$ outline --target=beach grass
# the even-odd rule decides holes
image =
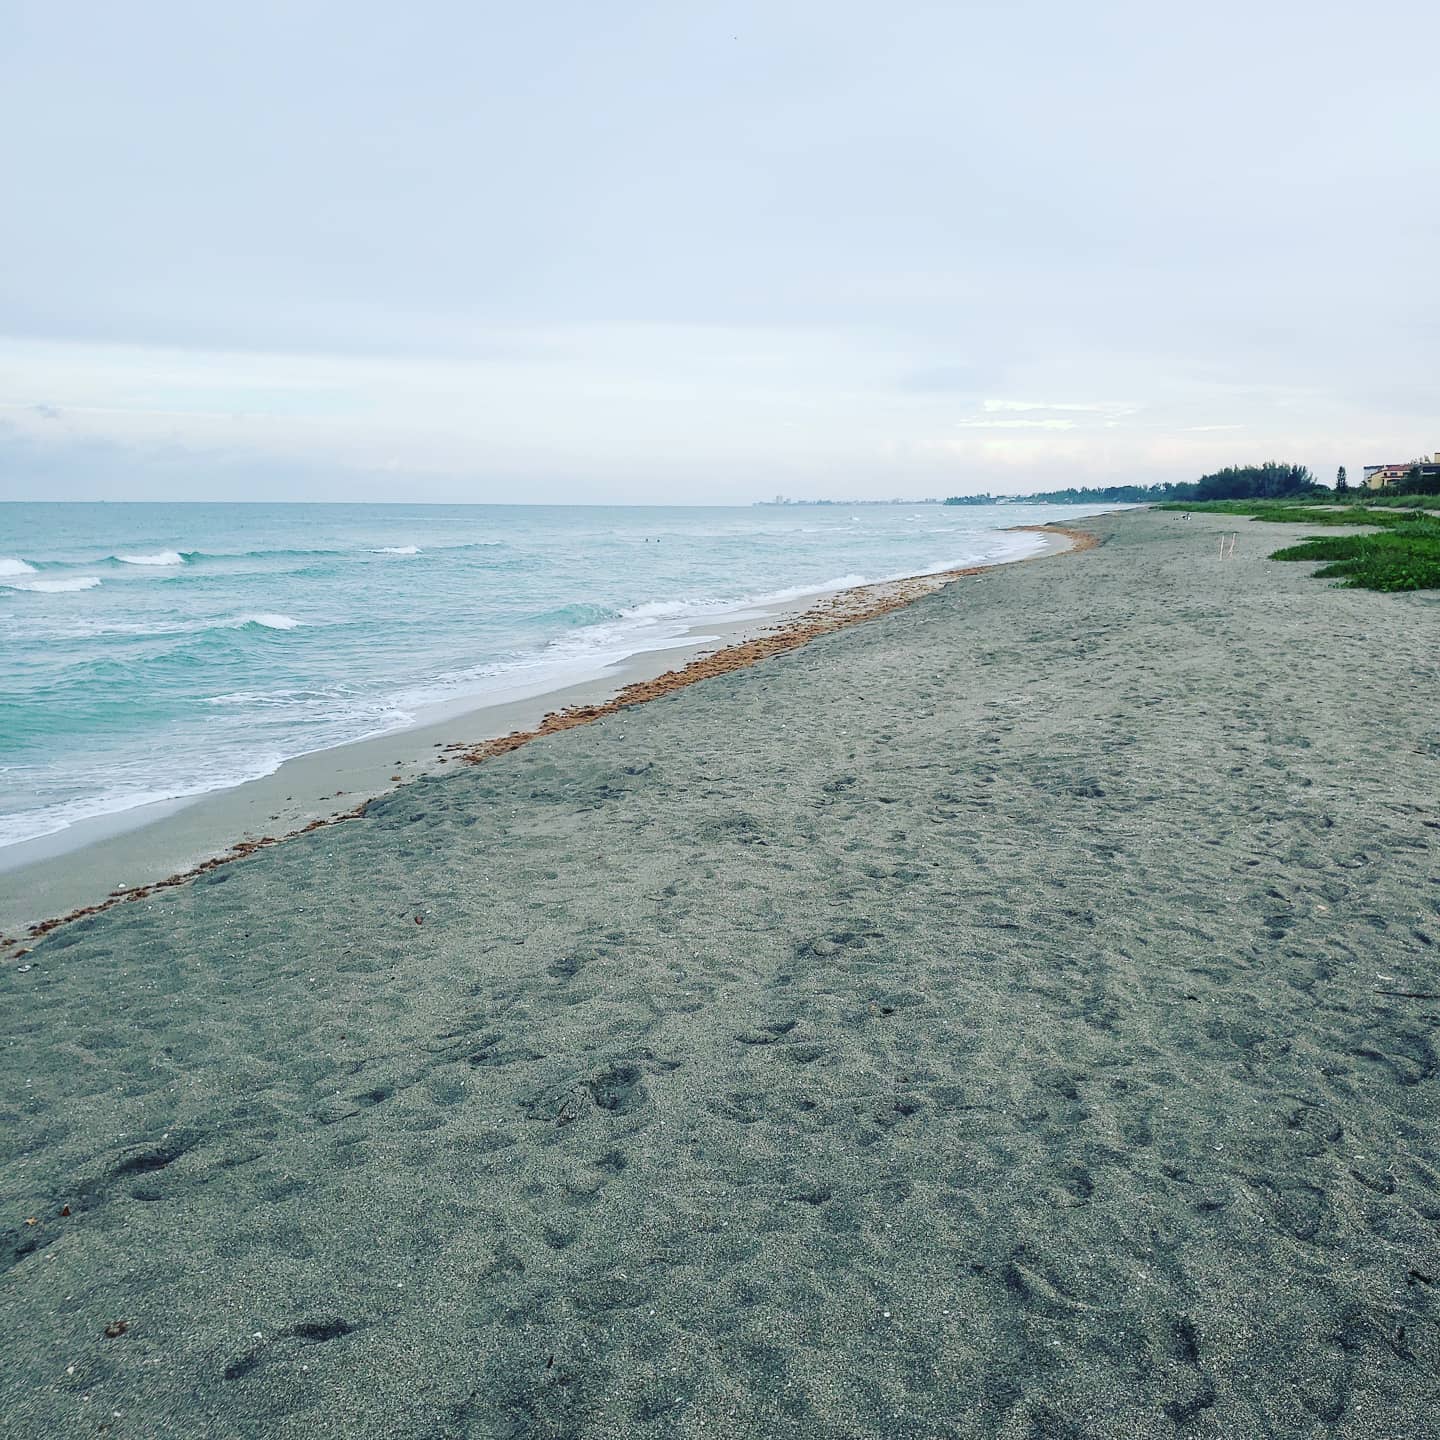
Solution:
[[[1286,561],[1325,561],[1315,574],[1318,578],[1334,579],[1351,588],[1400,591],[1440,588],[1440,521],[1427,518],[1371,534],[1338,534],[1312,538],[1276,551],[1271,558]]]
[[[1335,526],[1371,525],[1387,527],[1404,523],[1416,517],[1418,509],[1390,507],[1381,510],[1362,503],[1349,504],[1329,498],[1319,502],[1294,496],[1281,500],[1234,500],[1190,503],[1170,502],[1159,508],[1195,513],[1209,513],[1238,516],[1275,523],[1302,524],[1319,524]]]
[[[1262,501],[1223,501],[1188,505],[1170,504],[1162,508],[1234,515],[1273,523],[1316,524],[1331,527],[1372,527],[1372,531],[1312,537],[1274,551],[1270,558],[1285,561],[1325,562],[1315,573],[1316,578],[1338,580],[1343,586],[1393,592],[1440,588],[1440,517],[1421,502],[1440,503],[1435,496],[1391,496],[1386,509],[1375,508],[1371,503],[1348,505]]]

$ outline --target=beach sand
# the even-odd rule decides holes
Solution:
[[[265,777],[212,792],[95,817],[31,841],[0,848],[0,963],[45,923],[103,905],[121,892],[131,896],[356,811],[377,796],[425,775],[442,773],[458,756],[518,733],[528,733],[559,711],[570,720],[613,702],[617,693],[649,697],[656,681],[673,686],[680,668],[687,682],[726,661],[752,661],[755,649],[773,651],[816,633],[908,601],[971,569],[912,576],[709,616],[683,633],[562,688],[525,688],[498,696],[466,697],[427,710],[416,725],[293,758]],[[1036,553],[1009,564],[1056,553],[1075,543],[1068,531],[1042,526],[1016,526],[1040,534]]]
[[[1264,556],[1300,530],[1147,511],[1083,522],[1098,548],[968,578],[883,617],[377,799],[360,819],[327,827],[55,931],[0,971],[4,1013],[0,1433],[29,1437],[872,1437],[1107,1440],[1111,1437],[1423,1437],[1440,1435],[1440,963],[1440,728],[1435,597],[1339,591]],[[1235,559],[1218,559],[1217,536],[1239,523]]]

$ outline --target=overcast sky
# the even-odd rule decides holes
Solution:
[[[894,496],[1189,478],[1222,464],[1280,457],[1332,474],[1440,448],[1440,6],[1417,1],[1215,0],[1202,6],[1064,0],[700,3],[370,3],[0,0],[0,498],[258,498],[728,502],[773,495]]]

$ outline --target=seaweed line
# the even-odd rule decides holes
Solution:
[[[897,610],[958,580],[979,576],[999,566],[981,565],[855,587],[830,597],[769,633],[698,657],[679,669],[623,687],[613,698],[600,704],[575,706],[547,714],[533,730],[518,731],[475,745],[453,744],[444,748],[473,765],[517,749],[534,740],[586,724],[687,687],[702,680],[748,668],[768,658],[794,650],[815,639]],[[19,939],[0,937],[0,950],[13,960],[31,952],[24,942],[39,940],[64,925],[179,886],[264,849],[317,830],[363,817],[372,802],[396,792],[390,789],[342,813],[315,819],[294,831],[239,842],[225,852],[160,880],[114,891],[100,901],[30,925]],[[1102,541],[1090,532],[1052,525],[1023,525],[1009,530],[1062,536],[1072,543],[1058,554],[1072,555],[1097,547]],[[1010,563],[1017,564],[1052,556],[1041,554]]]

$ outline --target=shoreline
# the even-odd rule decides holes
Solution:
[[[987,571],[1059,555],[1079,553],[1098,545],[1101,541],[1089,532],[1058,526],[1022,526],[1014,529],[1066,537],[1068,544],[1013,560],[962,568],[857,587],[842,591],[795,617],[786,627],[692,660],[681,669],[626,686],[610,700],[599,705],[570,707],[547,715],[536,729],[509,734],[461,751],[462,760],[475,764],[520,747],[535,739],[592,722],[623,709],[658,698],[708,678],[743,669],[835,631],[892,612],[962,579],[983,576]]]
[[[291,839],[363,816],[369,805],[455,761],[474,764],[520,747],[533,739],[583,725],[714,676],[745,668],[835,631],[889,613],[960,580],[1028,562],[1082,551],[1100,543],[1092,534],[1067,524],[1007,526],[1007,532],[1049,536],[1051,543],[1033,555],[876,582],[809,598],[809,604],[776,607],[753,623],[716,616],[717,624],[698,624],[670,645],[636,653],[604,675],[556,690],[456,710],[448,717],[294,757],[268,775],[226,789],[154,803],[153,817],[134,825],[123,822],[133,811],[79,823],[99,831],[95,839],[65,846],[62,839],[74,827],[21,844],[42,853],[0,872],[0,960],[20,959],[34,942],[67,924],[190,882],[224,866]],[[343,775],[345,757],[364,756],[360,770],[391,771],[389,788],[363,784],[313,796],[298,808],[320,809],[277,833],[250,834],[248,826],[230,826],[240,839],[197,844],[189,861],[161,863],[158,875],[116,885],[115,874],[124,860],[133,865],[133,839],[153,827],[172,827],[196,810],[218,811],[212,833],[231,817],[258,820],[255,810],[291,802],[294,776],[311,770]],[[489,716],[505,717],[500,733],[460,742],[433,738]],[[624,673],[650,668],[643,663],[678,650],[690,652],[682,666],[627,680]],[[72,901],[33,901],[34,915],[17,910],[19,891],[34,895],[36,874],[46,869],[39,896],[71,894]],[[376,751],[417,750],[417,744],[432,753],[374,764]],[[348,807],[323,803],[351,797],[359,790],[369,790]],[[726,643],[707,649],[715,637],[701,632],[720,630]],[[251,795],[265,804],[239,807],[234,801]],[[99,877],[107,865],[113,870],[109,881]],[[548,708],[560,697],[570,697],[556,709]]]
[[[2,1321],[10,1338],[0,1400],[17,1434],[80,1435],[102,1418],[174,1440],[535,1435],[662,1440],[722,1434],[1017,1440],[1020,1436],[1309,1439],[1431,1434],[1440,1393],[1436,993],[1437,658],[1435,597],[1344,590],[1267,557],[1300,526],[1239,527],[1221,518],[1149,512],[1087,524],[1103,543],[1065,564],[1002,566],[751,664],[378,798],[364,815],[47,935],[21,965],[3,965]]]

